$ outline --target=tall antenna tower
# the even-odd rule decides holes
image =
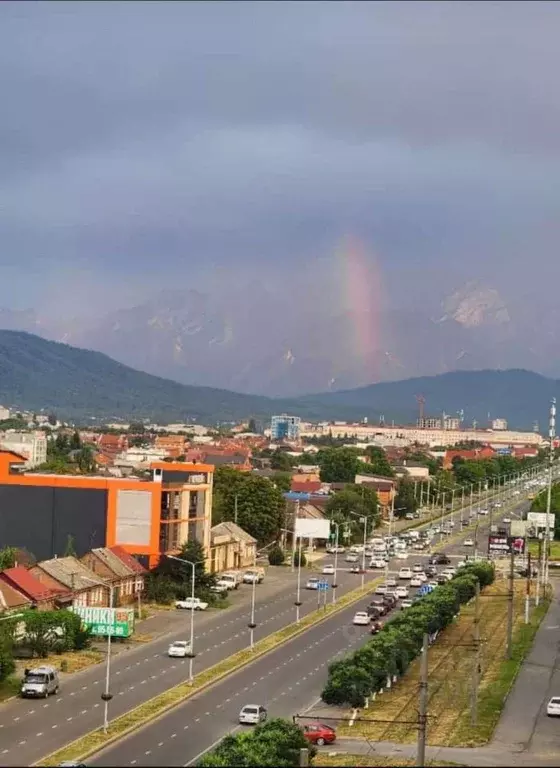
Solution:
[[[420,394],[421,395],[415,395],[415,398],[418,404],[419,422],[419,426],[423,426],[424,422],[425,414],[425,406],[426,400],[424,396]]]

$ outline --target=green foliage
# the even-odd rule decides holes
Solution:
[[[554,538],[558,540],[560,537],[560,483],[556,483],[552,485],[551,494],[551,505],[550,512],[555,515],[555,523]],[[531,511],[540,512],[546,512],[547,508],[547,489],[545,489],[538,493],[531,505]]]
[[[358,472],[360,463],[358,457],[358,452],[352,448],[333,448],[320,451],[316,454],[317,463],[320,464],[320,477],[322,482],[333,483],[331,482],[350,483],[354,483],[355,477]]]
[[[289,472],[292,468],[293,464],[292,458],[284,451],[277,450],[273,454],[270,459],[270,465],[271,469],[277,470],[285,472]]]
[[[375,446],[368,446],[366,453],[370,460],[369,464],[364,465],[369,468],[367,471],[371,474],[381,476],[390,477],[394,477],[395,473],[390,464],[383,449]]]
[[[7,546],[0,550],[0,572],[15,566],[17,559],[17,550],[15,547]]]
[[[252,730],[226,736],[215,749],[204,755],[198,763],[200,767],[211,768],[220,766],[235,766],[251,768],[255,766],[286,768],[290,768],[299,766],[300,749],[308,748],[310,752],[310,757],[315,757],[316,749],[310,746],[299,727],[288,721],[280,719],[272,719]]]
[[[302,550],[301,553],[301,564],[300,561],[300,553],[298,549],[296,549],[293,556],[294,566],[298,568],[300,564],[302,566],[300,567],[305,567],[307,563],[307,559],[305,554]]]
[[[289,491],[291,487],[291,474],[287,472],[277,472],[270,477],[270,481],[283,493],[285,493]]]
[[[385,688],[387,679],[396,674],[402,675],[421,650],[424,633],[432,634],[447,627],[458,612],[460,605],[469,601],[475,594],[477,580],[481,588],[492,583],[494,576],[493,566],[485,562],[476,562],[462,567],[451,581],[441,586],[387,623],[379,634],[375,636],[363,647],[346,657],[330,664],[327,682],[322,693],[322,699],[329,705],[346,705],[363,708],[366,698]]]
[[[285,561],[285,556],[284,552],[280,546],[276,545],[270,549],[268,556],[269,564],[273,566],[278,566],[282,565]]]
[[[174,582],[167,575],[150,572],[145,579],[145,586],[144,591],[145,599],[149,602],[164,605],[170,605],[176,598],[176,590]]]
[[[362,535],[363,527],[357,516],[350,514],[353,512],[360,516],[368,517],[368,530],[372,531],[378,523],[379,518],[377,494],[374,489],[359,485],[346,485],[343,490],[336,493],[329,498],[325,508],[326,516],[338,523],[348,523],[352,539],[358,538]]]
[[[281,490],[267,478],[241,472],[230,467],[217,467],[214,477],[214,487],[213,518],[216,522],[227,521],[235,521],[236,499],[237,495],[237,523],[248,533],[256,538],[260,544],[266,544],[278,538],[284,520],[285,502]]]
[[[191,595],[192,587],[192,566],[188,564],[172,558],[162,557],[147,582],[146,592],[149,599],[156,596],[161,597],[155,602],[169,603],[174,599],[183,599]],[[195,595],[210,602],[212,598],[211,588],[216,582],[215,575],[206,572],[204,550],[200,542],[196,540],[191,540],[184,543],[178,557],[195,564]]]
[[[397,488],[397,494],[395,498],[395,516],[401,518],[410,513],[415,513],[418,508],[418,503],[415,497],[414,484],[408,480],[403,479],[399,481]]]
[[[70,451],[82,449],[82,442],[78,431],[74,431],[70,439],[69,443],[69,447]]]
[[[67,537],[66,549],[65,547],[64,557],[76,557],[76,552],[74,544],[74,538],[70,533]]]
[[[59,653],[70,650],[77,650],[87,647],[90,641],[89,633],[82,629],[82,622],[80,617],[72,612],[64,610],[50,611],[26,610],[15,622],[9,622],[12,634],[18,623],[22,622],[25,626],[25,633],[23,639],[17,641],[19,645],[31,651],[34,656],[45,658],[52,652]],[[13,633],[11,638],[14,643]]]

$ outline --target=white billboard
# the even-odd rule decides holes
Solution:
[[[529,512],[527,516],[527,521],[529,525],[534,526],[540,528],[547,528],[547,514],[544,512]],[[551,529],[555,529],[555,514],[552,513],[548,515],[548,524]]]
[[[330,521],[325,519],[318,519],[296,518],[295,523],[295,534],[298,538],[321,539],[328,539],[330,534]]]
[[[529,526],[529,522],[526,520],[512,520],[510,527],[510,535],[513,537],[525,537],[527,534],[527,530]]]

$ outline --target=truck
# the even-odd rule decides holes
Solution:
[[[225,587],[229,590],[238,589],[239,585],[243,580],[242,574],[235,572],[227,572],[218,577],[217,584],[218,587]]]
[[[191,610],[198,610],[205,611],[208,607],[208,603],[203,601],[196,597],[189,597],[182,600],[176,600],[175,605],[176,609]]]

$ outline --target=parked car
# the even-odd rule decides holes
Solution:
[[[267,720],[267,711],[265,707],[261,705],[245,705],[240,712],[238,718],[240,724],[256,725]]]
[[[371,619],[367,612],[363,611],[358,611],[360,612],[356,612],[353,618],[353,625],[360,626],[369,626]]]
[[[560,697],[552,697],[549,701],[547,705],[547,715],[550,717],[555,717],[560,716]]]
[[[168,656],[172,658],[183,658],[188,657],[191,653],[191,647],[190,642],[182,640],[176,641],[171,644],[168,649]]]
[[[334,743],[336,739],[336,731],[331,727],[318,722],[304,724],[302,729],[304,737],[309,743],[319,746],[321,746]]]
[[[252,584],[254,582],[261,584],[264,579],[264,569],[250,569],[245,572],[243,576],[243,582]]]
[[[473,547],[475,543],[473,539],[472,538],[468,538],[462,543],[467,547]]]
[[[420,563],[415,563],[412,568],[413,573],[419,573],[423,571],[423,565]]]
[[[191,609],[196,610],[205,611],[208,607],[208,603],[203,601],[196,597],[195,598],[189,597],[183,600],[179,600],[175,601],[175,605],[176,609],[191,610]]]

